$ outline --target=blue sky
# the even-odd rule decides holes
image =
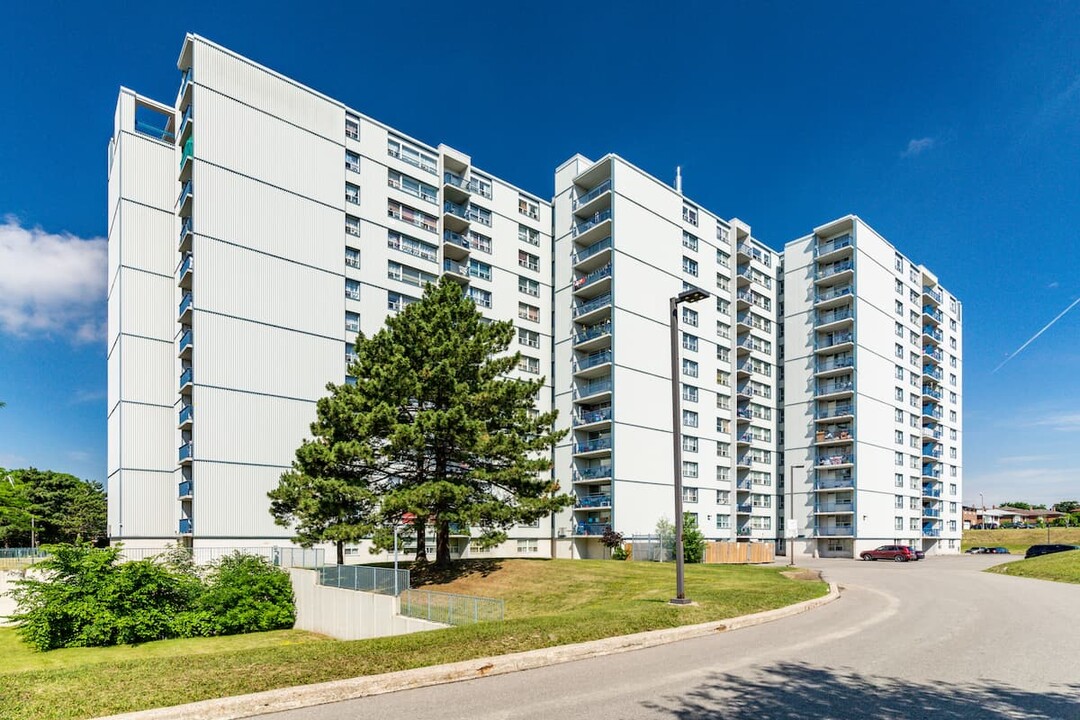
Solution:
[[[105,479],[105,316],[106,149],[119,85],[171,102],[179,83],[175,62],[185,31],[197,32],[430,143],[445,142],[472,155],[477,164],[539,194],[550,195],[553,167],[575,152],[595,157],[610,150],[665,179],[681,164],[686,194],[720,215],[740,217],[774,248],[841,214],[857,213],[917,262],[926,262],[965,304],[965,499],[1050,501],[1080,496],[1080,307],[1075,308],[997,372],[997,366],[1080,295],[1080,10],[1076,3],[935,2],[885,6],[862,3],[438,3],[232,3],[138,4],[39,2],[7,4],[0,52],[0,395],[0,467],[34,465]]]

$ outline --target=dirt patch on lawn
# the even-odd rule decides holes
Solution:
[[[822,580],[820,571],[804,569],[793,571],[786,571],[780,572],[783,576],[793,580],[808,581],[818,581]]]

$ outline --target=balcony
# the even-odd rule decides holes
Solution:
[[[854,417],[854,405],[850,403],[842,403],[823,408],[818,407],[815,411],[815,420],[820,421]]]
[[[467,206],[447,200],[443,205],[443,213],[444,227],[459,233],[468,231],[471,215]]]
[[[816,352],[833,349],[834,350],[849,350],[853,348],[854,344],[854,332],[836,332],[816,337],[814,346]]]
[[[844,381],[835,381],[828,383],[818,384],[815,389],[815,394],[818,399],[828,396],[837,395],[850,395],[854,390],[854,381],[846,380]]]
[[[179,168],[181,180],[186,182],[190,177],[191,173],[191,169],[188,163],[193,157],[193,138],[189,138],[183,143]]]
[[[754,438],[752,434],[748,432],[744,432],[736,435],[735,440],[737,445],[749,445],[753,442]]]
[[[854,476],[849,473],[826,478],[818,478],[813,485],[816,492],[829,492],[837,490],[853,489],[855,486]]]
[[[188,500],[192,499],[192,483],[189,479],[185,481],[180,482],[178,486],[178,500]]]
[[[575,501],[575,508],[579,509],[610,508],[612,504],[612,495],[609,493],[593,493],[588,495],[578,496]]]
[[[185,359],[189,359],[191,355],[193,343],[193,331],[189,327],[181,336],[178,343],[178,356]]]
[[[815,465],[819,467],[843,467],[854,464],[854,455],[849,453],[831,453],[829,454],[819,455],[815,460]]]
[[[193,219],[190,217],[185,217],[182,223],[178,241],[178,250],[182,255],[190,252],[192,248],[193,236]]]
[[[584,324],[589,324],[606,316],[610,315],[610,308],[612,297],[610,292],[584,303],[580,303],[573,308],[572,312],[572,316],[575,321]]]
[[[182,116],[180,123],[180,130],[177,137],[181,143],[187,139],[192,131],[193,127],[193,105],[189,103]]]
[[[941,532],[940,529],[934,528],[930,526],[924,526],[922,530],[922,535],[929,537],[940,537]]]
[[[924,325],[922,331],[924,338],[929,338],[929,340],[938,343],[943,342],[943,333],[938,329],[929,325]]]
[[[854,314],[851,306],[843,306],[830,311],[822,312],[818,312],[815,317],[815,327],[818,331],[822,331],[850,325],[853,322]]]
[[[443,271],[453,279],[465,284],[470,281],[470,270],[467,264],[448,259],[444,259],[443,266]]]
[[[583,403],[587,401],[594,402],[598,402],[605,396],[610,396],[613,390],[613,382],[609,379],[597,380],[579,385],[574,388],[574,401]]]
[[[181,407],[178,414],[178,427],[181,429],[189,429],[193,422],[193,406],[189,404]]]
[[[595,188],[573,199],[572,204],[573,213],[579,217],[587,217],[610,207],[611,199],[610,192],[612,188],[611,180],[607,179]]]
[[[573,226],[573,234],[576,242],[584,245],[589,244],[603,237],[611,234],[610,229],[612,218],[612,213],[611,208],[601,212],[597,212],[590,218]]]
[[[179,302],[178,315],[179,321],[184,324],[190,324],[192,309],[192,294],[189,292],[185,292],[182,296],[180,303]]]
[[[921,493],[923,497],[940,498],[942,494],[942,491],[940,487],[936,488],[932,485],[923,484]]]
[[[587,426],[611,422],[613,415],[613,407],[600,408],[602,409],[590,410],[580,409],[573,417],[573,424],[575,428],[580,428]]]
[[[837,307],[846,303],[853,293],[853,287],[849,285],[830,287],[815,294],[814,299],[815,307],[822,309]]]
[[[925,438],[931,437],[937,439],[941,439],[943,436],[943,429],[933,424],[923,426],[922,431],[922,436]]]
[[[833,281],[842,279],[849,280],[853,276],[854,270],[854,262],[850,260],[823,265],[819,265],[815,272],[815,283]]]
[[[820,357],[815,362],[815,375],[822,377],[842,374],[854,367],[854,356],[846,356],[826,357]]]
[[[574,454],[580,456],[594,456],[610,454],[612,447],[612,437],[602,437],[586,441],[578,442],[574,444]]]
[[[746,479],[738,480],[735,486],[737,492],[750,492],[752,488],[752,483],[748,478]]]
[[[468,257],[471,245],[467,237],[459,233],[449,230],[444,230],[443,237],[443,248],[444,258],[448,258],[456,260],[461,260]]]
[[[178,531],[180,535],[193,535],[192,523],[191,519],[185,518],[181,518],[179,521]]]
[[[611,341],[612,325],[610,321],[589,326],[575,333],[573,337],[574,350],[585,351],[589,351],[603,347],[610,347]]]
[[[932,386],[924,385],[922,388],[922,395],[939,401],[943,398],[943,394],[941,390]]]
[[[923,417],[930,417],[938,420],[942,419],[943,415],[942,409],[935,404],[928,405],[923,405],[921,410]]]
[[[815,505],[814,510],[814,514],[851,514],[854,512],[853,505],[850,501],[848,502],[823,502]]]
[[[177,213],[180,217],[191,215],[191,206],[193,195],[193,183],[189,179],[183,186],[176,202],[177,209]]]
[[[193,443],[189,441],[179,446],[178,455],[178,460],[180,464],[189,464],[193,458]]]
[[[590,272],[576,277],[573,283],[573,293],[576,297],[584,299],[597,296],[602,293],[609,292],[611,288],[613,266],[610,262]]]
[[[451,172],[444,172],[444,197],[456,203],[467,203],[474,189],[474,185],[461,176]]]
[[[942,472],[940,468],[935,468],[931,465],[926,465],[924,464],[921,472],[923,477],[925,478],[942,479]]]
[[[934,509],[927,506],[922,507],[922,516],[925,517],[940,518],[942,514],[941,509]]]
[[[930,299],[935,305],[939,305],[944,301],[941,292],[935,290],[929,286],[923,286],[923,296]]]
[[[191,102],[187,95],[190,90],[193,77],[193,67],[190,66],[183,71],[180,88],[178,94],[178,106],[182,106]]]
[[[929,346],[923,346],[923,355],[939,363],[943,361],[943,354],[940,349]]]
[[[851,443],[854,439],[850,424],[840,426],[830,426],[823,430],[817,430],[815,433],[815,445],[826,445]]]
[[[178,283],[181,288],[190,290],[192,282],[193,264],[193,255],[188,252],[184,257],[179,269],[178,276]]]
[[[814,257],[819,260],[830,259],[844,255],[850,254],[853,243],[853,238],[849,235],[844,235],[825,242],[821,242],[814,246]]]
[[[598,480],[610,479],[612,476],[612,465],[601,465],[583,468],[577,471],[574,482],[594,482]]]
[[[574,530],[574,536],[601,536],[607,531],[611,529],[610,522],[602,522],[598,523],[577,523]]]
[[[923,305],[923,314],[925,319],[930,322],[937,324],[941,324],[943,321],[943,313],[939,310],[930,305]]]
[[[938,443],[933,443],[922,446],[922,453],[923,457],[930,457],[940,459],[943,457],[943,449]]]
[[[735,506],[737,514],[742,514],[747,515],[752,513],[752,506],[748,503],[742,503]]]
[[[588,272],[610,261],[613,244],[610,236],[573,253],[570,258],[576,272]]]
[[[850,525],[835,526],[815,527],[814,532],[816,537],[834,537],[838,536],[845,537],[851,537],[854,533],[854,528]]]
[[[940,382],[943,378],[943,371],[939,368],[935,367],[932,365],[923,365],[923,375],[928,376]]]
[[[575,359],[573,366],[573,375],[580,377],[594,377],[611,373],[609,367],[613,360],[613,352],[609,349],[605,349],[591,354],[583,358]]]
[[[180,376],[179,389],[181,393],[189,392],[193,382],[193,368],[189,367],[184,369]]]

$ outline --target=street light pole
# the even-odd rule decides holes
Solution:
[[[674,497],[675,503],[675,531],[676,597],[671,600],[671,604],[682,605],[691,603],[685,596],[684,575],[684,555],[683,532],[684,528],[681,463],[681,425],[678,311],[678,307],[682,302],[695,303],[710,296],[708,292],[698,288],[691,288],[670,299],[669,310],[672,400]]]

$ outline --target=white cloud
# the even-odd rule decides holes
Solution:
[[[936,141],[932,136],[910,140],[905,150],[901,153],[901,157],[905,158],[910,157],[917,156],[930,149],[935,145]]]
[[[107,277],[107,242],[104,238],[83,239],[67,233],[54,234],[37,227],[25,228],[14,216],[7,216],[0,225],[0,331],[20,336],[41,335],[64,337],[75,343],[95,342],[105,338],[105,300]]]
[[[1027,424],[1040,427],[1047,427],[1057,431],[1070,432],[1080,431],[1080,412],[1070,412],[1066,411],[1047,415],[1031,421]]]

